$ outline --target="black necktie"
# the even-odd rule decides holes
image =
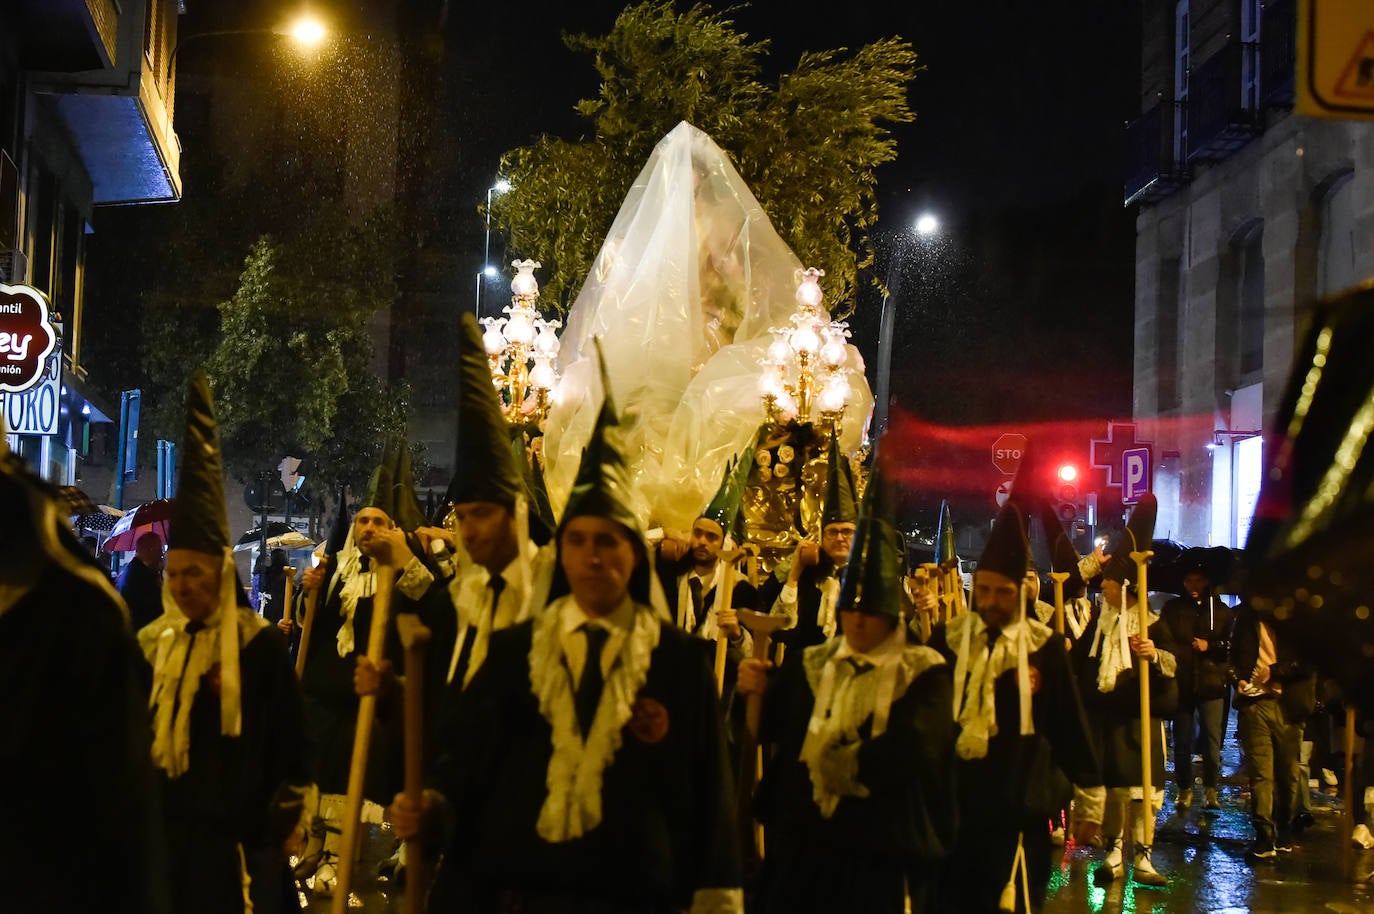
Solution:
[[[1000,635],[1000,629],[998,628],[989,626],[986,630],[987,644],[987,650],[990,655],[996,642]]]
[[[461,689],[464,683],[477,633],[478,625],[469,625],[459,656],[452,681]],[[507,584],[503,577],[492,577],[489,582],[489,586],[493,593],[489,614],[494,619],[501,594]]]
[[[847,658],[847,660],[854,670],[854,676],[856,677],[874,668],[873,664],[861,659],[854,657]]]
[[[586,622],[581,628],[587,643],[586,656],[581,677],[575,694],[575,704],[579,725],[584,738],[589,732],[594,719],[604,682],[601,663],[603,650],[610,633],[603,627]]]
[[[694,574],[689,577],[688,581],[693,613],[693,629],[702,625],[703,599],[703,586],[700,578]]]

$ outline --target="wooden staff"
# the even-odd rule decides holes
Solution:
[[[1151,763],[1151,726],[1149,680],[1149,661],[1142,656],[1138,659],[1140,690],[1142,796],[1144,803],[1142,810],[1144,843],[1147,847],[1152,845],[1154,828],[1153,793]],[[1137,599],[1139,615],[1139,637],[1143,640],[1147,639],[1150,620],[1147,579],[1147,563],[1153,555],[1152,550],[1130,552],[1130,557],[1136,565],[1137,575]],[[1123,608],[1125,603],[1125,585],[1123,581]]]
[[[929,641],[932,624],[929,614],[915,607],[916,594],[909,591],[908,596],[912,603],[915,610],[917,625],[924,643]],[[929,594],[931,590],[931,583],[928,572],[922,567],[917,567],[908,578],[914,582],[914,589],[917,593]]]
[[[1356,710],[1354,706],[1347,703],[1345,710],[1345,727],[1343,743],[1345,766],[1345,776],[1342,788],[1343,798],[1343,835],[1351,835],[1354,827],[1354,781],[1353,772],[1355,744]],[[1352,851],[1353,843],[1347,839],[1343,844],[1343,868],[1348,878],[1353,876],[1354,856]],[[1365,752],[1372,751],[1370,744],[1367,740]],[[1305,784],[1302,789],[1307,789]]]
[[[1064,582],[1069,578],[1070,574],[1066,572],[1050,572],[1048,576],[1052,580],[1054,591],[1055,623],[1056,632],[1060,635],[1065,635],[1065,629]]]
[[[289,623],[293,623],[293,605],[294,576],[295,570],[293,566],[287,565],[289,570],[285,577],[283,618]]]
[[[298,681],[303,674],[310,643],[312,629],[321,592],[328,584],[327,580],[322,580],[319,586],[314,589],[307,595],[305,609],[297,651],[295,670]]]
[[[344,813],[337,880],[331,903],[331,914],[346,914],[347,900],[351,886],[355,859],[359,845],[364,783],[368,758],[370,737],[375,717],[377,695],[360,696]],[[375,575],[376,586],[372,601],[372,616],[366,656],[375,666],[384,659],[386,634],[394,585],[394,570],[387,565],[377,565]]]
[[[408,800],[418,807],[423,794],[424,696],[424,657],[432,632],[412,613],[397,614],[396,623],[398,636],[405,653],[404,716],[404,790]],[[403,906],[404,914],[420,914],[425,893],[421,873],[423,866],[423,848],[419,834],[406,841],[406,857],[409,870]]]
[[[763,703],[763,695],[748,695],[746,707],[746,733],[742,736],[740,749],[737,799],[739,803],[739,820],[741,824],[753,822],[752,841],[745,840],[746,845],[754,852],[745,856],[753,863],[764,857],[764,838],[762,826],[753,820],[752,801],[754,790],[762,774],[763,761],[761,747],[758,740]],[[753,659],[767,660],[774,632],[786,625],[786,618],[742,609],[739,613],[741,624],[750,631],[753,638]]]
[[[724,563],[720,581],[717,586],[715,600],[715,613],[724,608],[732,608],[734,586],[736,574],[735,561],[742,554],[738,549],[728,553],[723,552],[718,560]],[[714,674],[718,695],[723,695],[728,643],[728,638],[717,622],[714,667]]]

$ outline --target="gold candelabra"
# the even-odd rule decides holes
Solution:
[[[800,280],[796,294],[798,309],[790,318],[791,327],[770,328],[774,338],[760,364],[762,368],[759,391],[768,421],[774,423],[818,423],[827,428],[833,427],[838,435],[850,394],[847,340],[850,335],[847,323],[833,321],[823,306],[823,293],[818,283],[824,272],[813,267],[800,272]]]
[[[513,424],[533,423],[542,428],[560,377],[553,365],[561,346],[556,331],[563,325],[557,320],[545,320],[539,316],[536,306],[539,296],[539,286],[532,272],[543,264],[529,259],[511,262],[516,272],[511,284],[513,302],[502,310],[506,317],[481,319],[485,329],[483,340],[495,386],[507,421]]]

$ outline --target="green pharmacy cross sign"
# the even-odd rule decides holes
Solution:
[[[57,333],[50,319],[47,300],[43,293],[27,285],[7,285],[0,282],[0,391],[11,393],[24,392],[42,380],[46,363],[57,344]]]

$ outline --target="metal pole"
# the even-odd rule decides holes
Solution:
[[[121,395],[120,418],[117,443],[117,455],[115,471],[114,507],[122,510],[124,506],[124,501],[126,442],[128,432],[129,408],[129,391],[124,391]]]
[[[489,259],[490,243],[490,211],[492,196],[492,187],[488,187],[486,194],[484,255],[482,268],[478,275],[476,305],[476,316],[481,318],[481,298],[482,282],[490,263]]]
[[[875,420],[874,425],[875,438],[882,435],[887,429],[890,394],[889,384],[893,329],[895,324],[894,309],[891,304],[891,291],[883,297],[881,314],[878,347],[878,362],[876,382]]]

